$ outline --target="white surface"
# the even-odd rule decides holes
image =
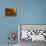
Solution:
[[[29,30],[21,30],[22,34],[21,40],[23,38],[27,38],[28,36],[27,37],[28,31]]]
[[[13,44],[13,46],[20,46],[17,44]]]
[[[44,36],[42,35],[33,35],[29,37],[32,37],[32,41],[36,41],[41,40],[39,41],[44,40],[45,40]]]

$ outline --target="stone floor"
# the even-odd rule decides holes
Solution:
[[[46,46],[46,42],[44,41],[33,41],[33,42],[30,40],[26,41],[22,40],[21,39],[20,46]]]
[[[34,41],[32,42],[31,40],[25,41],[26,40],[21,40],[19,44],[15,44],[14,46],[46,46],[46,42],[44,41]],[[0,44],[0,46],[9,46],[6,44]],[[10,46],[11,46],[11,45],[10,44]]]

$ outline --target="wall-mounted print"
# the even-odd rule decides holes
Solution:
[[[16,16],[16,8],[5,8],[5,16]]]
[[[36,25],[38,24],[35,25],[31,24],[33,25],[29,24],[22,24],[18,25],[18,33],[20,33],[18,37],[20,40],[19,41],[23,40],[27,40],[36,41],[46,41],[46,25]],[[20,37],[19,38],[19,36],[20,36]]]

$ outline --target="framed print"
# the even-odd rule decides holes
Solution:
[[[20,33],[19,38],[21,42],[21,40],[25,40],[38,41],[46,41],[46,25],[37,25],[26,24],[22,24],[18,25],[18,34],[20,30]]]
[[[16,8],[5,8],[5,16],[16,16]]]

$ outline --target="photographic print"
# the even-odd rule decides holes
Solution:
[[[16,8],[5,8],[5,16],[16,16]]]
[[[20,40],[27,39],[25,40],[37,41],[46,41],[46,25],[25,25],[27,24],[19,26],[21,28],[20,33]]]

